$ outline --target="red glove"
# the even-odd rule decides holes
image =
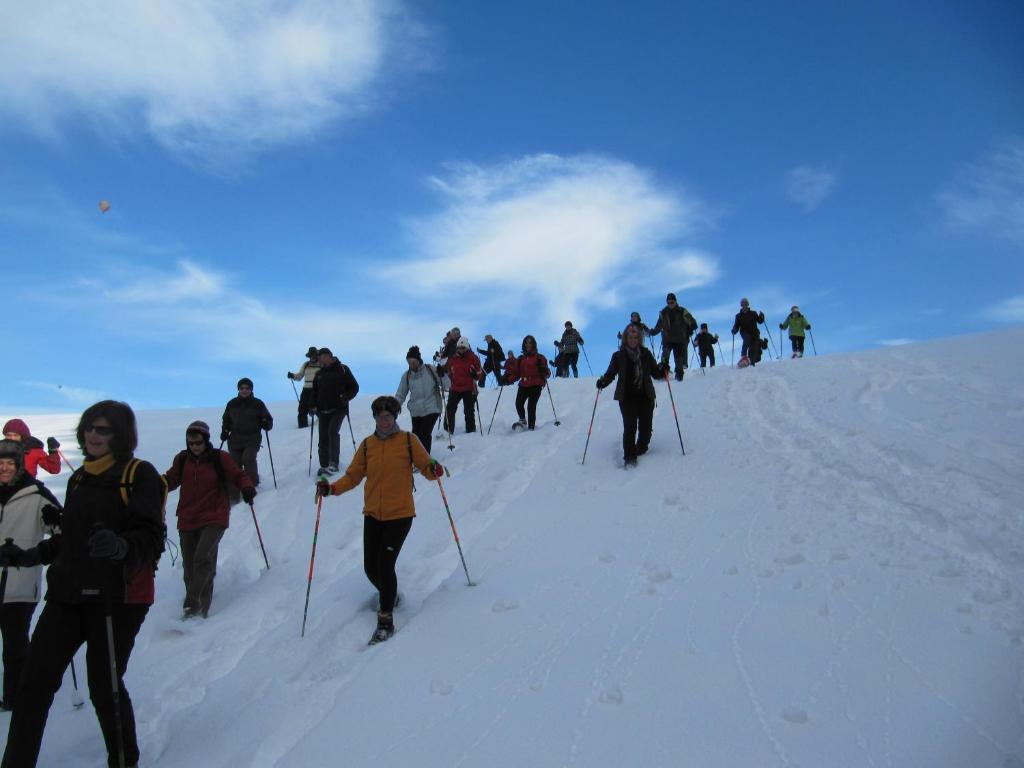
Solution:
[[[436,461],[437,460],[432,460],[430,464],[429,469],[431,473],[435,478],[439,479],[444,476],[445,471],[443,465]]]

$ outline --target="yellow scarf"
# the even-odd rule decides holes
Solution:
[[[101,475],[113,467],[116,461],[112,453],[109,453],[98,459],[86,459],[83,464],[83,468],[88,474],[95,475]]]

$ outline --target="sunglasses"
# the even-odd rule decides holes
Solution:
[[[90,424],[83,429],[83,433],[93,432],[101,436],[110,436],[114,434],[114,428],[109,426],[105,426]]]

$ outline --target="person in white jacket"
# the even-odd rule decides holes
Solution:
[[[395,395],[401,406],[409,398],[408,409],[412,422],[411,432],[417,436],[429,454],[431,447],[433,429],[442,410],[442,403],[440,391],[441,384],[439,375],[433,365],[424,363],[418,346],[414,346],[409,349],[407,356],[408,369],[403,375]]]
[[[0,440],[0,540],[12,539],[14,544],[24,549],[35,547],[60,520],[60,504],[44,485],[24,471],[23,447],[17,440]],[[29,630],[33,613],[42,594],[41,586],[43,566],[23,567],[0,567],[0,632],[3,644],[3,696],[0,709],[11,710],[16,705],[18,684],[29,647]]]

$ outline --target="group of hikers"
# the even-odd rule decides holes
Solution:
[[[184,580],[182,620],[206,619],[211,611],[219,545],[228,527],[232,505],[243,501],[252,508],[260,483],[257,456],[275,421],[248,378],[242,378],[222,417],[219,447],[214,447],[209,424],[195,419],[184,428],[185,444],[162,474],[150,463],[134,457],[138,439],[135,415],[128,404],[106,399],[84,410],[76,427],[76,440],[85,460],[76,470],[64,456],[55,437],[40,442],[20,418],[6,422],[0,446],[0,621],[3,643],[3,709],[13,712],[1,768],[35,766],[50,706],[77,649],[86,645],[86,680],[112,766],[137,766],[139,754],[132,703],[123,681],[136,636],[154,599],[155,570],[166,541],[164,508],[169,491],[179,490],[176,513]],[[393,611],[400,600],[395,566],[415,515],[411,470],[434,482],[443,478],[446,469],[430,455],[432,434],[443,412],[443,429],[452,434],[460,402],[466,432],[477,430],[478,390],[491,374],[500,387],[517,385],[515,431],[536,429],[537,404],[553,373],[532,334],[524,337],[518,354],[506,352],[490,334],[476,354],[458,328],[452,328],[429,363],[416,345],[409,348],[396,392],[372,400],[373,431],[356,449],[340,478],[340,429],[360,388],[351,370],[326,347],[309,347],[304,364],[286,377],[302,383],[296,426],[310,429],[319,420],[319,469],[315,483],[316,503],[364,485],[363,532],[365,576],[378,593],[377,622],[369,643],[384,641],[394,633]],[[595,381],[599,391],[613,384],[623,423],[623,461],[628,469],[650,448],[657,381],[684,377],[689,344],[695,344],[702,366],[715,365],[714,336],[690,314],[670,293],[653,329],[633,312],[604,373]],[[754,366],[763,347],[758,327],[765,319],[743,299],[732,330],[743,338],[742,355]],[[578,376],[578,359],[585,340],[568,321],[555,358],[555,376]],[[62,458],[72,470],[62,505],[36,476],[38,468],[59,474]],[[780,329],[789,329],[794,357],[802,355],[807,321],[795,306]],[[47,566],[45,604],[30,640],[29,627],[42,593],[43,566]],[[644,343],[659,333],[664,343],[659,361]],[[412,420],[410,433],[397,426],[404,404]]]

